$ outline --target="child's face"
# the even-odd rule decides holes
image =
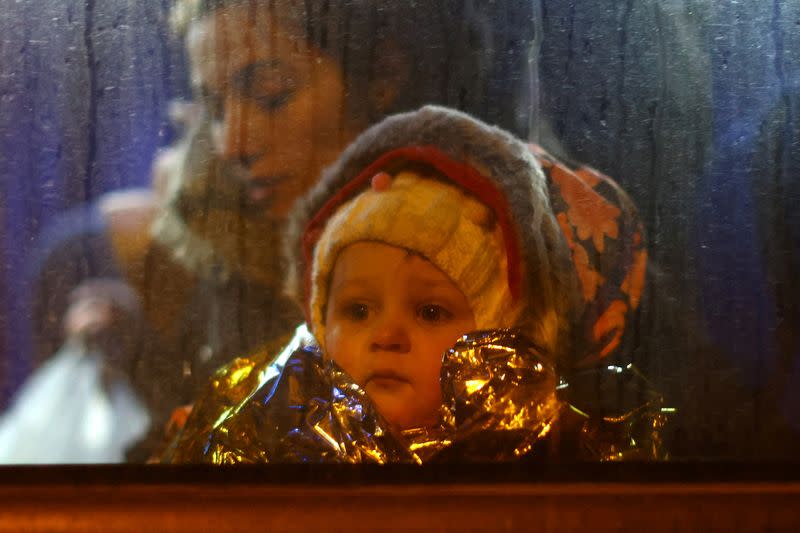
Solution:
[[[465,296],[447,276],[427,260],[404,249],[376,242],[359,242],[345,248],[337,257],[331,280],[326,316],[326,353],[354,378],[367,392],[383,416],[392,424],[403,429],[436,424],[442,395],[439,383],[442,355],[462,335],[475,328],[473,313]]]

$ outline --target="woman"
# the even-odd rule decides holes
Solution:
[[[103,351],[115,354],[113,364],[124,371],[150,408],[153,435],[131,459],[143,459],[160,438],[161,429],[175,408],[191,401],[198,385],[205,382],[213,369],[237,355],[259,349],[271,350],[302,320],[300,311],[280,294],[283,272],[276,251],[287,210],[349,141],[365,127],[389,113],[435,102],[455,107],[525,136],[530,78],[528,58],[534,35],[532,6],[525,2],[494,6],[463,0],[421,4],[409,1],[384,2],[365,0],[334,2],[308,8],[293,2],[179,0],[173,8],[173,28],[183,37],[189,57],[193,93],[198,103],[186,116],[187,134],[156,162],[156,195],[143,196],[123,193],[104,198],[69,224],[72,229],[47,248],[35,278],[34,319],[39,360],[51,356],[64,341],[60,326],[68,315],[67,336],[84,336]],[[112,283],[91,283],[100,276],[135,289],[143,322],[129,320],[138,306],[117,303]],[[93,311],[87,320],[76,316],[75,308]],[[118,354],[124,337],[131,340],[124,354]],[[80,290],[70,293],[87,282],[96,290]],[[92,298],[93,305],[80,304],[83,298]]]

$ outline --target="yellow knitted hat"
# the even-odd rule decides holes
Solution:
[[[385,174],[375,177],[372,186],[340,206],[327,222],[314,248],[311,270],[309,312],[312,331],[323,349],[325,332],[324,315],[328,297],[329,281],[338,255],[348,245],[362,241],[375,241],[410,250],[423,256],[447,275],[465,295],[473,312],[477,329],[508,327],[514,323],[515,314],[507,278],[507,260],[502,233],[491,210],[475,198],[455,185],[411,171],[401,171],[391,179]]]

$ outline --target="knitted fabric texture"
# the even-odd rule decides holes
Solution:
[[[509,290],[514,299],[514,326],[525,330],[532,340],[545,351],[557,358],[562,349],[560,339],[567,339],[567,327],[580,301],[574,298],[576,281],[566,241],[550,208],[547,185],[541,168],[527,146],[500,129],[486,125],[460,112],[428,105],[417,111],[392,116],[362,133],[324,173],[314,188],[298,202],[289,220],[285,250],[287,261],[287,292],[306,308],[308,322],[315,322],[310,309],[314,255],[313,249],[326,224],[345,203],[369,188],[368,179],[381,171],[394,172],[429,167],[491,208],[502,231]],[[429,222],[421,227],[439,231],[433,223]]]
[[[350,244],[365,241],[380,242],[418,253],[446,274],[464,294],[470,304],[478,329],[510,326],[513,321],[512,302],[506,276],[506,260],[501,233],[489,208],[457,187],[432,177],[424,177],[414,172],[402,171],[395,176],[387,190],[367,189],[341,206],[328,222],[315,247],[312,266],[310,303],[309,307],[312,330],[323,348],[325,335],[324,317],[329,282],[338,254]]]
[[[405,151],[404,159],[435,166],[443,157],[430,157],[431,146],[440,152],[444,158],[467,166],[495,185],[508,207],[492,209],[512,225],[512,239],[506,239],[507,257],[512,258],[513,244],[518,244],[519,260],[508,260],[509,284],[516,305],[515,280],[520,281],[519,308],[514,326],[523,330],[539,346],[565,366],[589,367],[601,360],[625,360],[636,337],[627,335],[644,289],[647,260],[646,237],[634,203],[615,182],[594,169],[560,162],[539,147],[523,144],[508,134],[457,111],[429,105],[417,111],[392,116],[364,132],[343,153],[338,160],[327,169],[316,186],[298,203],[288,224],[284,251],[287,259],[287,292],[305,307],[309,303],[312,253],[306,253],[309,228],[331,202],[337,207],[364,190],[368,184],[351,184],[368,168],[395,151]],[[428,155],[413,157],[418,149]],[[478,192],[483,204],[491,204]],[[344,198],[340,203],[331,201],[337,197]]]

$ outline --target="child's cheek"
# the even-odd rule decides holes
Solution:
[[[338,363],[337,355],[341,351],[339,350],[340,326],[334,321],[329,321],[325,331],[323,342],[324,342],[324,354],[325,358],[332,359]]]
[[[352,335],[336,321],[332,321],[326,329],[325,338],[325,357],[333,360],[342,368],[346,371],[358,382],[358,362]]]

